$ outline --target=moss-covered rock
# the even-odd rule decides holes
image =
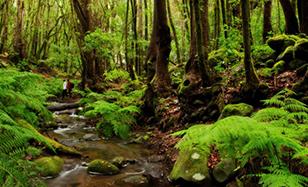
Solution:
[[[243,116],[250,116],[253,111],[253,106],[250,105],[245,103],[241,103],[237,104],[230,104],[226,105],[221,114],[219,118],[221,119],[226,117],[234,115]]]
[[[126,166],[129,162],[128,160],[121,156],[120,156],[113,158],[111,161],[112,164],[119,168],[122,168]]]
[[[236,168],[235,161],[232,159],[224,159],[215,166],[213,170],[213,176],[217,182],[222,183],[226,181],[234,172]]]
[[[211,66],[215,66],[219,65],[224,68],[228,66],[229,65],[233,64],[240,61],[242,54],[234,49],[232,49],[220,48],[220,49],[212,51],[209,55],[208,61]]]
[[[192,148],[193,149],[184,152],[184,151],[180,152],[176,162],[172,170],[170,175],[170,179],[174,181],[182,179],[189,182],[204,183],[209,183],[211,180],[208,167],[207,164],[208,163],[207,156],[199,150]]]
[[[273,72],[277,74],[277,73],[281,73],[281,72],[285,71],[286,67],[286,65],[285,61],[281,60],[277,62],[276,62],[273,67],[272,70]]]
[[[270,59],[265,62],[265,67],[269,68],[273,67],[273,66],[275,63],[276,62],[272,59]]]
[[[308,39],[301,39],[297,41],[294,47],[294,57],[297,59],[299,59],[307,61],[308,59]]]
[[[298,59],[295,59],[293,60],[288,63],[288,67],[292,70],[298,69],[299,68],[306,64],[308,65],[307,61],[302,60]]]
[[[54,157],[43,157],[36,160],[35,161],[35,162],[37,166],[41,176],[45,177],[50,176],[54,177],[56,176],[62,171],[64,163],[63,159],[57,156],[52,156]]]
[[[282,53],[277,57],[277,61],[284,60],[282,61],[288,62],[292,61],[294,58],[294,54],[293,56],[294,52],[294,46],[290,46],[286,48],[283,53]]]
[[[274,50],[279,53],[283,52],[288,46],[293,46],[296,42],[295,38],[293,38],[287,35],[278,35],[276,36],[271,38],[267,40],[267,44]]]
[[[89,163],[87,171],[91,173],[97,173],[105,175],[112,175],[117,174],[121,171],[116,166],[109,162],[104,160],[99,159],[95,159],[97,160],[94,160]]]

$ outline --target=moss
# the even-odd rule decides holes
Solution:
[[[305,60],[305,62],[308,58],[308,39],[301,39],[297,41],[294,47],[294,57],[297,59]]]
[[[276,62],[272,59],[270,59],[265,62],[265,67],[270,68],[268,67],[272,67],[275,63]]]
[[[263,68],[259,70],[258,73],[259,75],[266,78],[270,78],[273,74],[272,68]]]
[[[276,62],[273,67],[272,70],[273,72],[277,74],[277,73],[281,73],[282,72],[285,70],[285,63],[286,65],[285,61],[281,60],[277,62]]]
[[[185,181],[196,182],[200,182],[209,181],[210,179],[209,171],[207,164],[207,158],[204,153],[199,150],[192,148],[193,149],[182,151],[180,152],[176,162],[171,172],[170,176],[169,176],[171,180],[175,181],[180,179],[184,179]]]
[[[267,44],[274,50],[277,52],[281,53],[282,52],[289,46],[293,46],[295,44],[296,40],[293,38],[287,35],[278,35],[276,36],[271,38],[267,40]]]
[[[235,161],[236,160],[230,159],[224,159],[215,166],[213,170],[213,176],[217,182],[222,183],[226,181],[233,173],[236,168]]]
[[[31,157],[31,158],[35,158],[41,155],[42,151],[42,150],[35,147],[29,146],[31,147],[27,147],[26,151],[27,155]]]
[[[253,108],[252,106],[245,103],[241,103],[237,104],[230,104],[226,105],[221,114],[219,118],[221,119],[226,117],[234,115],[241,116],[249,116],[253,112]]]
[[[209,55],[208,59],[209,63],[211,66],[215,66],[219,65],[224,68],[237,62],[239,62],[243,55],[239,52],[237,50],[233,49],[220,48],[220,49],[212,51]]]
[[[48,144],[47,146],[53,151],[57,151],[68,154],[75,155],[80,155],[82,154],[75,149],[71,147],[66,146],[57,142],[54,140],[44,136],[41,134],[32,126],[24,120],[19,120],[21,119],[17,120],[17,121],[19,125],[32,131],[34,132],[32,133],[39,135],[37,136],[41,136],[42,140],[44,140]]]
[[[35,160],[35,162],[37,166],[41,176],[47,177],[48,176],[53,176],[53,177],[58,175],[62,170],[64,163],[63,159],[57,156],[52,156],[54,157],[43,157],[39,159]]]
[[[278,61],[283,60],[286,62],[289,62],[293,60],[294,58],[294,46],[290,46],[286,48],[283,53],[280,54],[277,58]]]
[[[116,166],[107,161],[99,159],[98,159],[91,161],[89,164],[87,171],[91,173],[91,172],[96,173],[102,174],[105,175],[112,175],[117,174],[121,171]]]

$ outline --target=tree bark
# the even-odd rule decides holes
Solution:
[[[173,36],[175,43],[176,49],[176,53],[178,61],[178,62],[180,65],[182,61],[180,53],[179,41],[178,40],[176,30],[173,22],[171,10],[170,5],[170,0],[167,0],[167,5],[168,15],[170,26],[172,30]]]
[[[250,13],[249,0],[241,0],[242,18],[244,47],[244,61],[246,80],[246,84],[248,88],[253,89],[258,88],[259,84],[259,80],[254,68],[253,64],[251,60],[251,53],[250,28]]]
[[[22,36],[23,26],[24,5],[24,1],[22,0],[17,0],[17,9],[16,24],[15,29],[13,46],[14,50],[17,54],[18,59],[17,60],[17,61],[21,59],[25,58],[25,53],[24,44]]]
[[[263,43],[266,43],[266,41],[268,38],[270,32],[272,32],[272,26],[271,21],[272,15],[271,17],[272,13],[272,1],[270,0],[266,0],[264,3],[263,21]]]
[[[228,37],[228,33],[227,28],[228,27],[226,15],[226,11],[225,0],[221,0],[221,7],[222,15],[223,25],[224,37],[226,38]]]
[[[156,42],[157,28],[158,20],[156,11],[157,7],[157,4],[154,0],[153,13],[154,13],[153,20],[153,24],[151,36],[150,43],[148,49],[147,55],[145,60],[147,75],[147,79],[149,83],[153,78],[155,74],[155,64],[157,56],[157,47]]]
[[[168,96],[170,94],[171,84],[171,80],[170,75],[168,71],[168,66],[169,60],[168,60],[171,50],[171,41],[170,30],[168,26],[167,19],[166,4],[166,0],[155,0],[156,6],[156,10],[154,14],[156,14],[157,20],[156,25],[154,24],[157,28],[156,38],[157,52],[155,75],[152,81],[153,86],[155,91],[159,96],[164,97]]]
[[[308,35],[308,1],[306,0],[298,0],[299,5],[298,8],[300,12],[299,11],[300,25],[301,32],[306,33],[304,34]]]
[[[284,13],[286,25],[286,31],[285,29],[286,34],[298,34],[299,32],[299,28],[298,23],[295,12],[290,1],[288,0],[280,0],[280,3],[282,6]]]
[[[10,4],[9,6],[10,1],[6,1],[5,3],[4,1],[4,7],[2,13],[2,23],[0,25],[2,25],[0,32],[1,36],[0,43],[0,53],[4,52],[5,50],[6,52],[6,45],[8,37],[8,26],[9,12],[9,8]]]

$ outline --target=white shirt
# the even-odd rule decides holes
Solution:
[[[67,88],[67,82],[66,80],[63,84],[63,90],[66,90]]]

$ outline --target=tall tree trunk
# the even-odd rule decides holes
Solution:
[[[300,24],[301,32],[306,33],[304,34],[308,35],[308,1],[306,0],[298,0],[299,4],[298,8],[300,12],[299,11]]]
[[[158,29],[156,25],[158,24],[156,9],[157,9],[157,4],[154,0],[153,13],[154,13],[153,20],[153,24],[151,36],[150,43],[148,48],[147,55],[145,61],[147,73],[147,79],[149,83],[153,78],[155,74],[155,66],[157,55],[157,48],[156,41],[157,29]]]
[[[231,26],[232,20],[232,10],[230,2],[229,1],[231,0],[226,0],[226,7],[227,21],[228,28],[232,27]]]
[[[95,61],[96,61],[95,56],[95,51],[85,51],[81,48],[84,46],[84,39],[87,33],[87,32],[92,31],[92,24],[91,15],[89,9],[88,10],[91,0],[72,0],[72,5],[79,21],[79,25],[77,25],[77,27],[79,34],[78,41],[81,53],[82,69],[82,80],[81,85],[84,89],[87,83],[90,88],[96,87],[95,86],[96,82],[98,79],[100,75],[96,72]]]
[[[272,2],[271,0],[267,0],[264,2],[264,6],[263,21],[263,42],[265,43],[268,37],[270,32],[272,32],[272,26],[271,21],[272,15],[271,17],[272,13]]]
[[[259,80],[254,68],[253,64],[251,60],[251,53],[250,28],[250,13],[249,0],[241,0],[242,16],[243,31],[244,49],[245,54],[244,55],[244,61],[246,80],[246,84],[248,88],[253,89],[258,88],[259,84]]]
[[[214,43],[214,49],[218,49],[219,45],[219,42],[218,44],[221,29],[220,8],[219,3],[220,5],[220,1],[218,0],[215,1],[214,12],[214,18],[215,16],[214,23],[214,34],[213,38],[215,42]]]
[[[144,39],[147,41],[149,37],[147,36],[149,35],[148,32],[148,7],[147,0],[144,0],[144,14],[145,18],[144,29],[145,29],[144,34]]]
[[[132,18],[132,27],[133,35],[132,46],[132,50],[134,50],[133,55],[134,53],[134,58],[131,63],[132,66],[135,65],[135,71],[138,73],[136,74],[140,74],[138,67],[139,68],[138,48],[138,44],[137,42],[138,38],[137,27],[137,4],[136,0],[131,0]],[[134,80],[135,80],[135,76],[133,72],[129,74],[131,74],[131,79]]]
[[[24,44],[22,36],[23,26],[24,5],[24,1],[22,0],[17,0],[17,10],[16,23],[14,36],[14,40],[13,44],[14,50],[17,54],[18,59],[17,60],[17,61],[21,59],[25,58],[25,53]]]
[[[2,25],[0,32],[1,37],[0,40],[0,53],[4,52],[5,50],[6,52],[6,45],[8,37],[8,26],[9,12],[9,8],[10,4],[9,6],[10,1],[6,1],[4,5],[4,7],[2,13],[2,23],[0,23],[0,25]]]
[[[221,0],[221,7],[222,15],[223,25],[224,37],[227,38],[228,36],[227,27],[228,27],[226,15],[226,11],[225,0]]]
[[[282,6],[284,12],[286,25],[286,31],[285,29],[286,34],[295,34],[299,33],[299,28],[298,23],[295,12],[290,1],[288,0],[280,0],[280,2]]]
[[[170,94],[171,84],[171,80],[170,75],[168,71],[168,60],[171,50],[171,41],[170,30],[168,26],[167,20],[166,1],[167,0],[155,0],[156,6],[156,11],[153,13],[156,14],[157,20],[156,25],[154,22],[154,27],[156,26],[157,28],[156,38],[157,52],[155,75],[152,81],[153,87],[155,91],[159,96],[164,97],[168,96]]]
[[[176,30],[173,22],[171,10],[170,5],[170,0],[167,0],[167,4],[168,16],[170,25],[172,30],[173,36],[175,42],[176,50],[176,51],[177,58],[179,65],[182,61],[180,53],[179,41],[178,40]]]
[[[195,15],[194,4],[193,0],[191,0],[189,1],[190,13],[190,58],[193,58],[194,59],[197,53],[197,49],[196,45],[197,47],[196,40],[196,30]]]

